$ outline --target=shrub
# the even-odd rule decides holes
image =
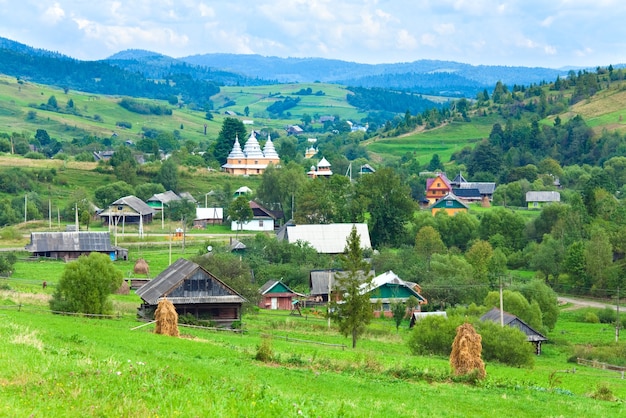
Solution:
[[[255,359],[260,361],[267,362],[271,361],[273,358],[273,351],[272,347],[271,338],[267,337],[262,337],[261,343],[257,347],[257,351]]]
[[[483,359],[489,361],[495,361],[512,366],[521,367],[532,367],[534,363],[534,348],[532,344],[528,342],[525,334],[517,328],[507,326],[502,327],[497,323],[486,321],[478,321],[476,324],[478,331],[482,337]]]
[[[451,352],[452,346],[456,333],[456,329],[462,322],[461,317],[453,317],[447,318],[440,316],[431,316],[422,319],[416,323],[411,333],[408,344],[412,353],[416,355],[434,355],[449,356]]]
[[[597,314],[593,312],[588,312],[585,314],[584,321],[584,322],[589,323],[600,323],[600,321]]]
[[[46,158],[45,155],[39,152],[35,152],[32,151],[28,152],[24,155],[25,158],[37,160],[41,160]]]
[[[116,126],[123,128],[130,129],[132,129],[132,123],[127,121],[117,121],[116,124]]]
[[[597,386],[595,391],[591,395],[592,398],[599,400],[609,401],[613,401],[615,400],[615,396],[613,394],[611,390],[606,383],[599,383]]]
[[[608,306],[603,309],[599,309],[597,312],[597,316],[600,322],[600,323],[607,324],[611,324],[615,322],[617,317],[616,316],[616,312],[612,307],[608,307]]]

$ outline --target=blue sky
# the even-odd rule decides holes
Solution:
[[[79,59],[101,59],[126,49],[146,49],[174,57],[218,52],[287,57],[320,57],[367,63],[407,62],[422,59],[450,60],[478,65],[538,66],[556,68],[567,66],[590,66],[626,63],[626,2],[622,0],[520,0],[516,1],[472,0],[204,0],[99,0],[95,1],[75,0],[0,0],[0,36],[36,47],[60,52]]]

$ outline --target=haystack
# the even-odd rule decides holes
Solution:
[[[143,258],[139,258],[136,262],[134,266],[134,273],[137,274],[144,274],[149,276],[149,266],[147,262]]]
[[[476,373],[479,379],[484,378],[486,374],[484,364],[481,357],[482,347],[481,341],[482,337],[477,333],[472,325],[468,323],[465,323],[456,328],[456,335],[452,346],[452,350],[450,358],[450,364],[455,375],[466,375],[472,373]]]
[[[165,298],[159,301],[155,314],[156,326],[155,333],[177,337],[179,336],[178,321],[178,315],[174,306],[170,301]]]
[[[130,288],[129,283],[125,280],[124,280],[121,285],[116,291],[115,293],[121,295],[128,295],[130,292]]]

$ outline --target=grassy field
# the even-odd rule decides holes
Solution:
[[[438,154],[441,160],[447,162],[453,153],[461,150],[467,146],[473,147],[479,141],[489,136],[493,124],[500,121],[496,116],[472,118],[472,123],[462,122],[453,122],[441,127],[409,134],[396,138],[377,138],[368,143],[367,149],[382,158],[391,156],[400,157],[407,153],[412,153],[420,164],[427,164],[434,154]]]
[[[614,372],[587,368],[566,362],[569,341],[593,343],[606,340],[605,325],[587,324],[582,327],[565,314],[552,334],[558,337],[558,342],[548,344],[532,369],[521,369],[488,363],[486,380],[475,385],[458,382],[451,378],[447,358],[412,356],[406,343],[410,333],[405,323],[398,333],[390,320],[376,320],[355,349],[341,348],[350,343],[333,327],[329,330],[324,319],[311,316],[294,317],[285,312],[263,312],[244,316],[245,335],[185,328],[181,328],[181,339],[152,334],[153,325],[143,326],[134,319],[134,309],[140,302],[136,296],[116,296],[116,306],[123,306],[121,316],[111,319],[95,319],[53,315],[45,311],[46,295],[1,291],[0,296],[0,383],[3,395],[0,399],[0,415],[41,417],[164,416],[268,417],[283,416],[327,417],[438,416],[445,417],[526,416],[609,417],[625,413],[623,403],[596,400],[589,397],[602,383],[619,399],[626,399],[626,383]],[[255,361],[257,349],[268,335],[272,354],[271,362]],[[23,304],[18,311],[17,298]]]
[[[265,311],[248,313],[243,317],[245,335],[181,327],[181,339],[152,334],[153,325],[145,326],[134,317],[141,300],[134,294],[113,296],[115,318],[100,319],[49,314],[47,303],[66,264],[58,261],[18,262],[12,278],[0,280],[0,388],[0,416],[67,417],[90,416],[189,416],[245,417],[306,416],[353,417],[406,416],[479,417],[499,415],[532,416],[608,417],[625,413],[626,383],[618,373],[568,363],[575,346],[613,346],[614,330],[610,325],[580,322],[585,311],[572,311],[566,306],[533,368],[512,368],[496,363],[487,363],[487,379],[474,385],[451,377],[447,357],[411,355],[407,342],[411,334],[406,321],[397,332],[391,320],[374,320],[355,349],[348,348],[351,340],[340,335],[334,323],[329,330],[326,320],[306,310],[304,317],[292,316],[287,312]],[[169,264],[168,247],[137,243],[128,261],[114,263],[129,278],[136,258],[147,259],[154,276]],[[201,252],[201,243],[192,241],[183,254],[181,247],[174,248],[172,260]],[[267,340],[273,357],[269,362],[256,361],[257,350]],[[618,401],[595,400],[591,396],[602,388]],[[44,291],[40,283],[45,278],[49,285]]]

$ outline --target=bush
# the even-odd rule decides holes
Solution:
[[[411,333],[408,344],[412,353],[416,355],[434,355],[449,356],[456,333],[456,328],[464,321],[459,317],[453,317],[447,318],[440,316],[431,316],[422,319],[416,323]]]
[[[593,312],[588,312],[585,314],[584,321],[584,322],[589,323],[600,323],[600,321],[597,314]]]
[[[123,128],[130,129],[132,129],[132,123],[127,121],[117,121],[116,124],[116,126]]]
[[[273,358],[273,351],[271,342],[271,338],[267,337],[262,337],[261,343],[257,347],[257,351],[255,359],[260,361],[267,362],[271,361]]]
[[[603,309],[599,309],[597,312],[597,316],[600,322],[601,323],[606,324],[610,324],[615,323],[616,319],[617,319],[616,312],[613,308],[607,306]]]
[[[24,155],[25,158],[37,160],[41,160],[46,158],[45,155],[39,152],[35,152],[32,151],[28,152]]]
[[[517,328],[507,326],[502,327],[497,323],[486,321],[477,321],[476,325],[478,333],[482,336],[482,345],[483,349],[482,354],[483,359],[489,361],[495,361],[512,366],[519,367],[532,367],[534,363],[534,348],[532,344],[528,342],[525,334]]]

